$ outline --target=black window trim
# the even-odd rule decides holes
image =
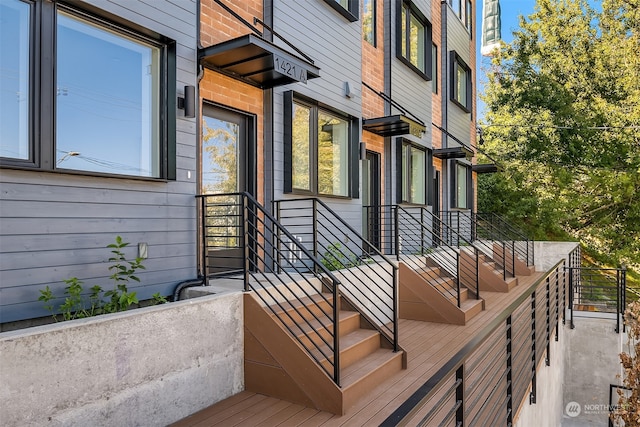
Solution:
[[[450,53],[450,100],[467,113],[472,113],[472,93],[473,89],[471,68],[466,63],[458,54],[454,49]],[[459,102],[457,98],[457,81],[456,64],[465,70],[467,78],[465,83],[466,87],[466,106]]]
[[[349,6],[347,10],[340,4],[335,0],[324,0],[327,4],[335,10],[345,18],[351,22],[356,22],[359,18],[359,0],[348,0]]]
[[[469,210],[472,203],[471,195],[472,179],[472,169],[470,164],[457,160],[453,159],[451,165],[451,180],[452,184],[451,191],[452,208],[455,209]],[[457,188],[458,186],[458,166],[462,166],[466,168],[465,197],[465,207],[460,207]]]
[[[411,0],[397,0],[396,13],[396,57],[403,63],[425,80],[430,81],[432,78],[431,74],[432,60],[430,47],[432,44],[432,26],[430,22],[422,12],[417,7]],[[408,20],[406,28],[410,28],[410,21],[411,15],[415,16],[424,25],[425,31],[425,38],[424,42],[425,50],[424,55],[425,61],[424,68],[424,72],[410,62],[410,60],[404,56],[405,52],[402,51],[402,38],[406,38],[406,45],[410,50],[410,46],[407,34],[402,33],[402,10],[405,6],[409,9]]]
[[[372,43],[367,42],[372,45],[375,48],[377,48],[377,0],[370,0],[372,5],[372,36],[373,38]],[[363,40],[364,38],[364,30],[363,32]],[[363,9],[364,7],[364,1],[363,3]]]
[[[428,206],[433,205],[434,194],[430,189],[430,184],[433,180],[433,174],[434,174],[432,150],[429,148],[418,144],[406,138],[398,137],[396,140],[396,199],[398,204],[421,206]],[[403,184],[402,175],[404,166],[402,154],[406,146],[411,146],[425,152],[425,203],[423,204],[404,200],[403,193]]]
[[[20,0],[31,5],[29,53],[29,99],[30,103],[28,123],[29,160],[0,157],[0,168],[30,170],[57,173],[159,182],[176,179],[176,81],[177,74],[176,61],[176,42],[144,27],[80,1],[55,2],[31,0]],[[160,108],[158,120],[159,124],[159,147],[161,158],[158,177],[151,177],[59,168],[56,167],[55,115],[56,57],[48,52],[56,52],[56,23],[58,11],[62,11],[125,36],[130,37],[160,49],[160,91],[159,98]]]
[[[284,150],[284,193],[346,199],[359,199],[359,145],[359,130],[360,126],[359,119],[323,103],[291,90],[283,92],[284,102],[284,130],[283,134]],[[349,122],[348,158],[347,162],[349,167],[347,189],[347,196],[321,193],[318,191],[317,134],[317,110],[322,110],[335,115]],[[292,177],[292,155],[293,142],[292,127],[294,102],[304,105],[316,110],[311,125],[310,131],[316,140],[310,141],[310,190],[293,188]]]
[[[432,81],[432,94],[439,94],[438,83],[438,69],[437,65],[438,51],[438,45],[432,42],[432,73],[431,77]]]

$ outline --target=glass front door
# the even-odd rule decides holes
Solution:
[[[378,153],[367,151],[362,167],[362,193],[363,215],[363,237],[377,248],[380,249],[380,169],[380,156]]]

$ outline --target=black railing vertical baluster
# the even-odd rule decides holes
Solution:
[[[480,299],[479,285],[480,267],[480,256],[479,251],[478,249],[474,247],[475,259],[476,275],[475,279],[476,289],[476,299]]]
[[[456,411],[456,426],[465,426],[465,420],[464,416],[465,412],[465,389],[464,368],[464,364],[457,369],[456,374],[456,380],[459,384],[456,390],[456,403],[458,407]]]
[[[621,277],[622,297],[622,307],[621,312],[623,316],[622,321],[623,329],[623,333],[626,332],[626,322],[624,318],[624,313],[626,309],[626,266],[622,265]]]
[[[393,291],[393,307],[394,337],[394,350],[396,353],[399,349],[399,317],[398,282],[398,274],[397,269],[392,269]]]
[[[536,356],[536,298],[537,288],[531,295],[531,341],[531,357],[530,359],[532,363],[531,371],[532,373],[532,382],[530,398],[530,404],[536,404],[536,386],[537,388],[536,379],[536,367],[537,363]]]
[[[240,195],[240,203],[242,215],[240,219],[242,225],[243,247],[244,259],[243,263],[244,275],[244,290],[248,292],[250,288],[249,284],[250,276],[250,256],[249,247],[255,243],[249,239],[249,213],[248,200],[244,195]],[[253,218],[252,221],[256,221]]]
[[[400,258],[400,243],[399,224],[399,220],[398,215],[399,217],[398,207],[396,206],[391,208],[393,212],[394,218],[393,217],[394,222],[394,245],[395,249],[396,257],[399,262]]]
[[[575,328],[574,319],[574,276],[575,276],[574,272],[574,268],[570,268],[569,271],[569,297],[570,319],[570,328],[573,329]]]
[[[333,345],[334,349],[333,353],[334,363],[334,375],[336,384],[340,387],[341,386],[340,369],[340,345],[339,340],[340,336],[339,331],[339,313],[341,301],[340,300],[340,295],[339,288],[338,284],[334,283],[333,290],[333,317],[335,320],[333,323],[334,330],[333,331]]]
[[[551,351],[551,347],[550,343],[551,341],[550,337],[551,333],[551,313],[550,290],[550,279],[551,278],[547,277],[546,282],[546,350],[547,354],[545,360],[546,366],[550,366]]]
[[[460,278],[461,274],[459,272],[456,276],[457,299],[457,306],[461,308],[461,295],[460,282]],[[459,252],[457,253],[456,254],[456,266],[460,266],[460,256]],[[457,269],[460,270],[460,267]]]
[[[207,239],[206,216],[207,218],[206,209],[206,197],[202,197],[200,200],[201,218],[201,270],[200,274],[204,279],[206,285],[206,279],[208,270],[207,259],[208,246],[207,243]]]
[[[556,271],[556,287],[555,292],[556,306],[556,310],[555,333],[555,341],[558,342],[559,338],[559,334],[560,312],[560,304],[559,300],[560,286],[560,278],[559,271]],[[565,272],[563,270],[563,278],[564,276]]]
[[[513,424],[513,405],[512,366],[513,362],[512,355],[512,313],[506,318],[506,350],[507,390],[507,425],[509,426]]]
[[[318,226],[317,207],[317,203],[315,198],[312,202],[312,217],[313,249],[313,253],[314,257],[318,258]]]

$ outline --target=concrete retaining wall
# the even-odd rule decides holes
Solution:
[[[0,340],[0,424],[4,426],[86,426],[165,425],[178,420],[244,389],[243,356],[243,318],[242,293],[235,292],[139,309],[126,312],[2,333]]]
[[[536,268],[536,271],[546,271],[552,267],[562,258],[568,260],[568,254],[580,244],[577,242],[560,242],[538,241],[534,241],[534,264]]]

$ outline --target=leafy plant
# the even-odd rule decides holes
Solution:
[[[347,248],[345,248],[339,243],[331,243],[322,257],[320,261],[329,271],[333,271],[352,267],[358,265],[358,258],[352,251]]]
[[[83,282],[75,277],[64,280],[66,285],[64,294],[66,295],[64,302],[57,308],[62,315],[63,321],[89,317],[102,314],[124,311],[133,305],[139,303],[135,292],[128,292],[128,285],[130,281],[141,281],[136,275],[137,270],[145,269],[142,258],[137,257],[132,261],[127,260],[123,250],[130,244],[122,240],[121,236],[116,236],[115,242],[106,246],[111,249],[113,256],[108,259],[113,264],[108,268],[112,273],[109,277],[114,283],[113,288],[104,292],[101,286],[95,285],[90,288],[88,296],[84,296]],[[52,302],[55,296],[48,285],[40,293],[38,300],[45,303],[44,307],[52,314],[54,320],[58,321],[55,308]],[[155,304],[166,303],[167,299],[157,293],[152,296]]]
[[[611,416],[612,421],[623,421],[625,426],[630,427],[640,427],[640,302],[636,301],[628,305],[625,314],[625,319],[628,329],[628,352],[622,352],[620,355],[621,362],[624,369],[623,385],[631,392],[626,393],[618,388],[619,401]]]

